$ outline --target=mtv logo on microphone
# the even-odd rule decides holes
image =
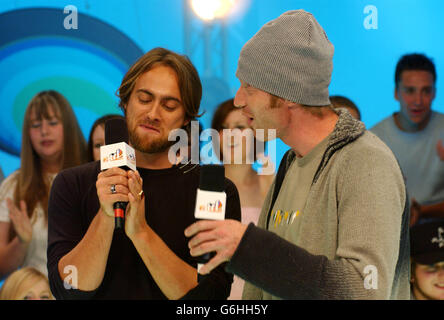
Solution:
[[[225,220],[226,196],[226,192],[217,192],[201,190],[197,189],[197,194],[195,210],[195,218],[200,219],[221,220]]]
[[[200,205],[199,210],[202,211],[215,212],[219,213],[223,211],[222,210],[223,205],[221,201],[220,200],[216,200],[216,202],[209,202],[205,204],[207,205]]]
[[[124,142],[119,142],[121,143],[117,143],[101,146],[100,148],[101,170],[108,169],[114,167],[127,167],[132,170],[136,171],[136,163],[135,150],[130,146]]]

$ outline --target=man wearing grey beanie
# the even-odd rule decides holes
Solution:
[[[264,203],[258,225],[243,225],[236,221],[200,221],[185,229],[185,235],[191,237],[189,244],[191,255],[196,256],[209,252],[217,253],[199,272],[205,275],[222,262],[228,262],[226,269],[246,280],[242,299],[409,299],[409,272],[408,201],[403,176],[394,155],[384,143],[366,129],[363,123],[353,118],[346,109],[333,109],[330,104],[328,88],[332,71],[332,60],[334,49],[323,29],[311,14],[302,10],[288,11],[266,24],[245,45],[241,51],[236,74],[241,84],[234,101],[236,106],[242,109],[251,127],[256,130],[276,130],[276,136],[291,148],[283,158],[276,177]]]

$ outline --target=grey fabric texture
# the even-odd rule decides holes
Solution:
[[[264,25],[244,46],[241,51],[236,74],[239,79],[254,87],[292,102],[310,106],[324,106],[330,104],[328,87],[330,83],[333,66],[332,61],[334,50],[333,44],[329,41],[325,32],[311,13],[301,10],[292,10],[285,13]]]

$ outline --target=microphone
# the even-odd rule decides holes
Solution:
[[[199,187],[197,191],[195,211],[195,219],[218,220],[225,220],[226,200],[226,193],[224,192],[225,186],[225,171],[223,165],[203,165],[200,169],[200,174]],[[214,256],[214,253],[208,253],[196,258],[198,265],[197,271]]]
[[[113,167],[119,167],[125,170],[132,170],[136,171],[136,162],[135,151],[132,147],[128,145],[128,128],[125,120],[119,118],[117,119],[111,119],[105,122],[105,145],[100,147],[100,153],[101,169],[102,171]],[[124,215],[127,204],[127,202],[115,202],[113,206],[115,218],[115,229],[124,229]]]

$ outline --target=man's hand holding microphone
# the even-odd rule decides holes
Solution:
[[[99,173],[96,184],[97,192],[101,208],[104,213],[111,218],[115,218],[115,213],[114,204],[118,202],[128,203],[125,214],[125,219],[124,228],[125,232],[129,238],[135,234],[143,230],[143,227],[146,226],[145,213],[144,193],[142,188],[143,182],[138,171],[124,170],[118,167],[114,167]]]
[[[130,239],[135,235],[143,231],[148,227],[145,218],[145,209],[143,187],[143,182],[136,168],[135,150],[127,144],[128,138],[128,133],[126,123],[123,119],[111,119],[105,123],[105,141],[106,145],[101,147],[101,170],[96,183],[96,187],[101,209],[107,216],[114,217],[116,230],[124,230],[126,234]]]

